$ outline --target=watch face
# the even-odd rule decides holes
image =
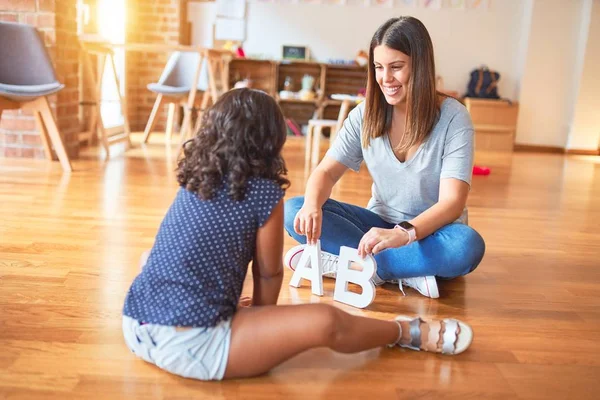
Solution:
[[[403,221],[398,224],[398,225],[404,229],[407,230],[414,229],[414,226],[410,223],[406,221]]]

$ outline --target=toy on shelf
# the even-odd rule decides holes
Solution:
[[[247,78],[248,79],[245,79],[238,81],[234,84],[234,88],[236,89],[243,88],[252,88],[252,80]]]
[[[360,50],[355,58],[355,62],[360,66],[363,67],[367,65],[368,63],[368,53],[363,50]]]
[[[242,44],[235,44],[234,42],[230,41],[226,41],[224,45],[223,44],[223,49],[231,52],[238,58],[246,58],[245,53],[241,45]]]
[[[294,84],[293,80],[291,76],[287,76],[284,81],[283,85],[283,89],[279,93],[279,97],[282,99],[293,99],[297,96],[294,92]]]
[[[294,119],[290,118],[286,118],[285,120],[287,127],[288,131],[288,135],[297,136],[304,136],[301,128]]]
[[[306,101],[314,100],[316,96],[315,92],[313,91],[313,87],[315,79],[314,77],[308,74],[305,74],[302,79],[302,88],[299,94],[299,99]]]
[[[223,50],[234,51],[234,43],[231,41],[226,41],[224,45],[223,46]]]

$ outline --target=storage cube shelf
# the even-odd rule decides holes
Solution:
[[[334,65],[303,61],[280,61],[245,59],[233,59],[229,67],[229,79],[232,86],[238,81],[245,79],[251,79],[253,88],[263,90],[276,98],[280,105],[286,117],[294,119],[299,125],[306,125],[311,118],[326,118],[337,119],[341,102],[329,99],[331,95],[336,93],[356,95],[362,89],[366,88],[367,76],[367,71],[366,67],[351,65]],[[316,95],[315,100],[283,99],[279,97],[279,92],[284,90],[284,82],[288,76],[293,82],[293,91],[298,93],[302,88],[302,78],[306,75],[311,75],[314,79],[313,89]]]
[[[237,82],[241,80],[248,79],[252,80],[252,88],[262,90],[271,95],[272,96],[276,96],[277,90],[273,77],[276,73],[276,65],[273,61],[267,60],[239,59],[234,59],[230,61],[229,68],[229,82],[232,87]]]

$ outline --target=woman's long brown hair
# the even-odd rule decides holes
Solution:
[[[424,141],[431,131],[439,115],[440,105],[436,89],[435,66],[432,42],[427,30],[421,21],[413,17],[391,18],[378,28],[371,41],[369,53],[367,92],[363,127],[362,146],[368,147],[371,140],[385,135],[391,127],[394,106],[388,104],[376,80],[374,64],[374,48],[381,45],[397,50],[411,57],[412,70],[407,92],[407,112],[405,133],[395,150],[403,153],[416,144]]]

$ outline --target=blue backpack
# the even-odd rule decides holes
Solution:
[[[497,92],[497,86],[500,75],[498,72],[491,70],[484,66],[472,71],[470,75],[470,80],[467,87],[467,92],[465,97],[483,98],[494,99],[499,99],[500,97]]]

